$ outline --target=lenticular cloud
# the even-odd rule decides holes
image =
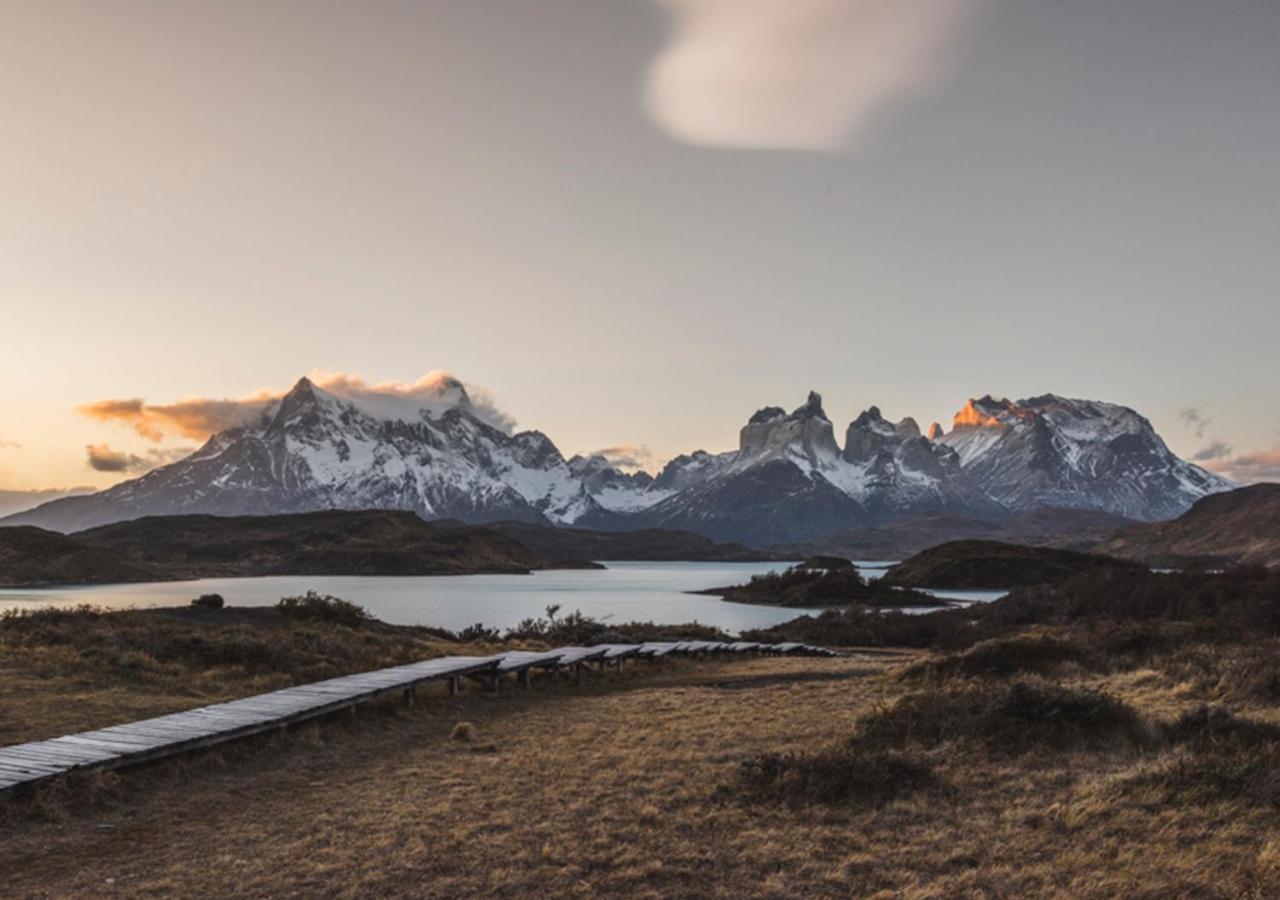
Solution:
[[[875,113],[890,102],[929,87],[943,72],[942,57],[948,41],[980,0],[657,0],[673,17],[672,39],[649,69],[645,99],[651,117],[674,138],[700,145],[824,150],[839,149],[857,138]]]

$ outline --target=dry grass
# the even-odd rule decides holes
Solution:
[[[1221,736],[1209,721],[1189,720],[1177,741],[1119,751],[1087,740],[1077,748],[994,754],[980,741],[947,741],[913,750],[936,779],[869,803],[759,803],[740,788],[743,762],[769,754],[820,755],[911,690],[892,657],[832,659],[767,659],[669,666],[663,673],[491,696],[421,697],[414,712],[363,713],[354,725],[333,723],[139,772],[103,777],[86,789],[12,810],[2,833],[4,893],[21,896],[602,896],[905,896],[1265,897],[1280,891],[1280,813],[1268,801],[1189,779],[1207,759],[1229,766],[1232,753],[1262,752],[1266,744]],[[1104,691],[1154,722],[1197,708],[1166,672],[1152,667],[1147,673],[1073,674],[1071,689]],[[494,743],[494,753],[450,737],[461,721]]]
[[[297,621],[268,608],[203,609],[177,608],[105,613],[87,609],[50,610],[34,615],[0,617],[0,746],[45,738],[173,712],[330,677],[381,668],[450,653],[491,652],[487,646],[454,643],[430,629],[390,626],[373,621],[356,628],[324,621]]]

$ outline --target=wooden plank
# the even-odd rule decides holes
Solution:
[[[57,774],[65,771],[65,767],[33,763],[19,760],[0,762],[0,770],[10,774],[15,774],[25,776],[40,776]]]
[[[6,748],[5,758],[16,761],[28,761],[40,764],[61,765],[78,765],[88,762],[102,761],[112,755],[104,751],[95,751],[73,745],[53,745],[49,742],[37,742]]]

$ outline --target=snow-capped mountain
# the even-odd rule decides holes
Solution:
[[[933,425],[927,438],[910,417],[893,424],[872,406],[849,424],[842,449],[816,392],[790,414],[778,407],[761,408],[740,431],[738,449],[722,453],[698,452],[673,458],[658,475],[622,472],[601,455],[565,457],[541,431],[508,432],[472,403],[461,383],[450,379],[422,406],[384,397],[330,393],[304,378],[251,423],[220,432],[189,457],[93,495],[60,499],[2,521],[72,531],[147,515],[202,513],[232,515],[375,508],[412,510],[424,518],[480,522],[508,520],[615,530],[648,527],[681,528],[719,539],[758,545],[807,541],[844,528],[879,525],[907,515],[946,513],[995,519],[1014,511],[1048,507],[1095,509],[1140,519],[1171,518],[1201,497],[1233,485],[1173,456],[1143,417],[1119,405],[1046,396],[1012,403],[985,398],[968,403],[945,436]]]
[[[1235,487],[1234,483],[1174,456],[1145,417],[1122,405],[1044,395],[1014,402],[987,396],[971,401],[955,416],[952,430],[937,440],[957,452],[962,468],[974,478],[982,491],[1012,511],[1046,507],[1096,509],[1139,520],[1160,520],[1180,516],[1199,498]]]
[[[381,508],[411,510],[428,519],[454,518],[477,523],[506,519],[537,522],[573,522],[588,514],[636,507],[632,496],[648,487],[648,475],[631,479],[615,471],[602,471],[593,460],[566,461],[548,437],[534,430],[509,435],[474,413],[463,385],[452,382],[441,394],[446,401],[406,417],[403,409],[347,400],[318,388],[304,377],[288,394],[268,407],[256,422],[216,434],[192,456],[96,494],[47,504],[13,521],[70,531],[146,515],[194,513],[260,514],[335,509]]]
[[[801,541],[855,525],[868,525],[906,514],[944,512],[1001,515],[1005,510],[985,496],[961,469],[955,451],[928,442],[910,418],[893,426],[872,406],[848,427],[845,450],[840,449],[818,393],[810,393],[806,403],[789,414],[779,407],[767,407],[754,414],[740,432],[739,451],[714,457],[704,454],[697,472],[702,476],[632,519],[635,524],[693,530],[713,538],[759,544]]]
[[[973,477],[963,469],[959,456],[953,449],[923,436],[915,420],[908,416],[895,424],[884,419],[877,407],[872,406],[853,421],[847,431],[842,459],[861,470],[865,486],[861,498],[869,513],[878,523],[906,514],[962,513],[999,517],[1005,510],[983,492]]]

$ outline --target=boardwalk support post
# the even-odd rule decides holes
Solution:
[[[416,691],[415,686],[410,686],[405,688],[403,692],[403,697],[406,707],[413,708],[415,704],[415,697]]]

